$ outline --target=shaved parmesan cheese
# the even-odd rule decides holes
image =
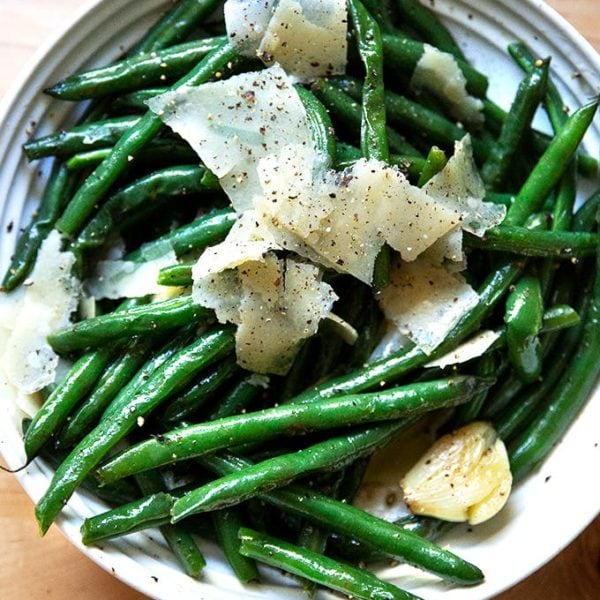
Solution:
[[[413,72],[411,84],[414,89],[430,92],[448,103],[452,114],[457,120],[469,123],[483,123],[483,102],[479,99],[469,95],[466,89],[466,79],[454,56],[425,43],[425,49]]]
[[[52,231],[41,246],[36,264],[30,278],[30,284],[26,286],[23,293],[6,296],[2,304],[3,310],[8,310],[14,319],[10,327],[10,333],[1,359],[8,381],[24,394],[31,394],[54,382],[59,358],[46,341],[47,335],[53,331],[67,325],[71,314],[77,307],[79,291],[79,284],[70,274],[76,258],[71,252],[61,252],[61,238],[58,232]],[[7,309],[6,305],[13,302],[13,306]]]
[[[405,260],[413,260],[436,240],[457,226],[460,216],[455,209],[441,205],[424,191],[411,185],[398,168],[373,160],[361,160],[341,173],[330,171],[308,183],[302,176],[301,163],[284,150],[282,157],[270,157],[260,162],[258,169],[264,193],[256,202],[256,211],[265,222],[271,224],[279,233],[283,231],[290,235],[284,240],[278,239],[282,246],[338,271],[348,273],[370,285],[375,261],[384,243],[399,251]]]
[[[458,275],[449,273],[444,268],[430,264],[427,260],[421,258],[409,263],[396,263],[392,269],[390,285],[381,292],[380,305],[386,317],[394,322],[401,333],[409,337],[420,349],[429,354],[441,343],[463,315],[479,303],[479,295]]]
[[[194,271],[194,298],[205,306],[214,309],[220,322],[231,322],[238,325],[236,333],[236,351],[238,364],[247,369],[259,373],[285,374],[289,369],[303,339],[315,334],[320,321],[328,315],[337,297],[330,286],[321,281],[321,272],[318,267],[289,259],[278,259],[274,253],[267,253],[258,260],[234,261],[235,267],[224,266],[222,271],[209,273],[203,268]]]
[[[313,81],[321,77],[327,77],[345,72],[347,58],[347,34],[348,24],[346,0],[279,0],[277,6],[258,49],[258,55],[266,64],[279,63],[288,73],[297,77],[299,81],[308,82]]]
[[[490,228],[501,223],[506,213],[506,207],[490,202],[482,202],[485,195],[485,188],[473,160],[471,138],[467,134],[463,139],[455,143],[455,150],[444,169],[437,174],[425,185],[424,190],[441,204],[453,209],[460,214],[461,225],[462,229],[480,237]]]
[[[475,336],[459,346],[451,352],[437,359],[426,364],[426,368],[436,367],[443,368],[456,364],[460,364],[481,356],[501,337],[501,331],[483,330]]]
[[[262,194],[256,167],[261,158],[279,153],[284,145],[291,144],[309,165],[316,157],[305,109],[289,78],[280,67],[276,66],[263,71],[241,74],[225,80],[194,87],[185,87],[155,97],[148,101],[148,106],[172,129],[187,141],[198,154],[206,166],[217,176],[237,211],[251,209],[253,196]]]
[[[372,352],[369,358],[369,362],[379,360],[387,357],[401,350],[405,350],[414,345],[412,341],[404,334],[399,331],[395,324],[391,321],[387,321],[385,325],[385,330],[384,334],[375,348]]]
[[[276,0],[227,0],[224,5],[224,16],[227,33],[231,42],[235,44],[240,54],[251,58],[255,57],[259,47],[273,14],[273,7]]]
[[[175,253],[172,248],[162,256],[143,262],[137,262],[121,260],[115,260],[99,261],[93,277],[87,280],[84,285],[88,293],[96,299],[104,299],[135,298],[160,293],[164,287],[157,283],[159,272],[162,268],[176,264],[177,260]]]

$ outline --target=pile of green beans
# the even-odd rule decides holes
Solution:
[[[475,159],[486,188],[486,200],[507,206],[506,219],[480,237],[464,234],[469,280],[480,298],[430,354],[412,344],[377,360],[369,359],[385,328],[376,293],[388,285],[393,251],[384,245],[375,264],[373,289],[329,270],[323,275],[339,297],[334,311],[358,332],[358,341],[350,347],[329,323],[303,344],[287,377],[250,374],[236,363],[234,328],[217,324],[214,312],[192,301],[193,267],[203,250],[223,240],[237,219],[216,176],[203,166],[189,144],[164,128],[161,118],[147,110],[146,102],[157,94],[224,78],[261,65],[242,58],[226,36],[209,35],[222,0],[178,0],[133,49],[113,63],[67,77],[45,91],[59,101],[93,101],[87,116],[74,127],[26,142],[24,152],[29,161],[54,160],[52,174],[30,225],[24,228],[2,283],[2,293],[15,293],[27,282],[44,239],[56,228],[77,259],[73,274],[84,279],[121,236],[126,260],[138,265],[171,250],[176,258],[157,275],[165,295],[97,302],[98,315],[79,319],[46,337],[51,349],[73,362],[65,378],[43,393],[47,398],[34,418],[23,426],[27,461],[42,458],[55,467],[55,475],[34,511],[44,534],[79,487],[90,490],[113,507],[83,522],[82,541],[89,545],[157,526],[184,570],[190,577],[201,577],[205,562],[194,535],[198,531],[216,541],[240,583],[261,582],[257,561],[296,575],[309,595],[320,585],[360,599],[417,597],[371,574],[363,562],[392,559],[405,562],[456,585],[477,585],[485,576],[478,568],[432,541],[451,527],[442,521],[412,516],[391,524],[351,505],[371,457],[399,433],[435,414],[441,432],[482,419],[490,420],[506,444],[515,481],[536,470],[581,411],[600,374],[600,238],[597,224],[600,190],[575,211],[578,172],[597,180],[597,163],[580,145],[597,112],[598,100],[568,112],[553,80],[551,57],[534,57],[522,41],[507,49],[525,74],[507,111],[488,100],[488,78],[471,65],[444,25],[419,0],[348,0],[350,56],[346,74],[294,86],[307,114],[314,146],[338,172],[362,158],[396,165],[420,188],[444,168],[466,130],[440,98],[416,92],[408,83],[428,43],[453,56],[464,76],[468,93],[483,100],[483,125],[470,128]],[[443,370],[426,366],[485,328],[499,331],[499,339],[479,357]],[[531,120],[540,106],[548,113],[553,135],[534,130]]]

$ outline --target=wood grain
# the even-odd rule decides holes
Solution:
[[[62,600],[66,598],[81,600],[97,600],[108,598],[123,600],[142,600],[144,596],[124,585],[102,570],[81,554],[53,528],[43,540],[38,536],[31,502],[13,477],[0,472],[0,529],[2,536],[0,543],[0,596],[5,600]],[[4,95],[38,47],[65,23],[73,13],[85,4],[87,0],[0,0],[0,98]],[[536,573],[510,590],[498,596],[496,600],[595,600],[600,597],[600,517],[585,532],[557,557]],[[548,0],[560,12],[600,51],[600,3],[596,0]]]

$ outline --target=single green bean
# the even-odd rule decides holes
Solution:
[[[48,336],[48,342],[55,351],[63,353],[111,343],[118,339],[129,339],[134,336],[174,329],[188,324],[193,321],[200,323],[210,321],[213,317],[212,311],[195,304],[190,296],[181,296],[168,300],[158,302],[84,320]]]
[[[295,88],[305,109],[313,140],[314,145],[317,151],[323,155],[329,157],[331,166],[336,163],[337,159],[336,141],[330,116],[326,109],[313,93],[297,84]]]
[[[192,381],[197,374],[231,352],[234,345],[233,333],[228,329],[213,329],[204,334],[191,344],[168,359],[150,375],[141,386],[132,383],[123,390],[106,411],[97,427],[80,442],[56,471],[49,487],[36,506],[36,514],[41,533],[45,533],[82,480],[106,455],[110,450],[134,429],[143,425],[145,419],[163,403],[178,393]]]
[[[40,246],[53,228],[54,224],[65,204],[69,200],[74,182],[73,176],[69,174],[64,165],[58,165],[54,170],[47,184],[39,206],[29,225],[20,235],[13,255],[1,286],[3,291],[11,291],[18,287],[27,277],[33,268]]]
[[[149,53],[171,45],[185,38],[206,18],[217,9],[220,2],[213,0],[181,0],[165,13],[161,19],[154,24],[139,43],[132,49],[130,53]]]
[[[322,555],[277,539],[242,527],[239,533],[241,541],[240,552],[244,555],[310,580],[329,588],[343,593],[351,597],[369,600],[403,600],[416,599],[416,596],[379,579],[370,572],[343,564]]]
[[[422,36],[424,40],[440,49],[453,55],[458,59],[466,61],[464,54],[454,40],[450,32],[438,19],[434,13],[419,2],[419,0],[396,0],[395,5],[402,22],[409,26]]]
[[[175,80],[183,76],[208,54],[224,43],[225,37],[217,37],[190,42],[147,54],[137,54],[106,66],[72,75],[45,90],[46,93],[58,99],[76,101],[113,95],[136,90],[140,88]]]
[[[147,109],[147,101],[156,96],[164,93],[168,91],[168,87],[158,87],[139,90],[121,95],[114,99],[111,104],[111,110],[118,113],[127,112],[145,112]]]
[[[40,138],[28,141],[23,147],[25,153],[29,161],[50,156],[67,157],[80,152],[111,146],[117,142],[122,135],[132,127],[139,123],[140,117],[136,115],[132,116],[127,115],[93,122],[87,122],[76,126],[66,131],[62,131]]]
[[[267,380],[257,375],[254,374],[246,376],[233,387],[209,415],[208,420],[216,420],[235,415],[241,412],[245,412],[252,403],[265,388]]]
[[[159,272],[157,281],[160,285],[185,287],[193,285],[192,270],[196,263],[193,261],[191,262],[181,263],[162,268]]]
[[[423,187],[430,179],[442,170],[446,165],[448,160],[445,152],[436,146],[432,146],[427,157],[425,165],[422,171],[417,184],[419,187]]]
[[[470,247],[486,249],[486,250],[506,252],[528,256],[548,257],[564,259],[580,258],[596,254],[598,234],[577,232],[533,230],[523,227],[504,225],[500,225],[486,231],[482,239],[472,235],[465,235],[465,244]]]
[[[360,56],[365,72],[364,83],[362,87],[361,147],[363,156],[367,159],[381,160],[385,162],[389,160],[389,151],[386,130],[386,122],[385,91],[383,77],[383,48],[380,29],[376,22],[359,0],[348,0],[348,7],[354,33]]]
[[[512,161],[520,146],[526,132],[530,130],[533,117],[545,93],[548,79],[549,67],[549,59],[536,66],[520,84],[498,139],[492,146],[491,151],[481,169],[481,174],[488,187],[492,189],[500,189],[509,171]]]
[[[234,573],[240,582],[245,584],[255,581],[260,581],[260,576],[255,561],[241,554],[240,553],[240,542],[238,533],[242,527],[242,520],[238,508],[231,508],[213,512],[212,517],[218,543]]]

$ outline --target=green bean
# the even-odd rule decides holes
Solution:
[[[138,164],[160,164],[164,166],[169,163],[176,165],[191,164],[198,161],[198,156],[189,146],[174,138],[158,138],[150,142],[139,154],[137,158]],[[108,147],[75,154],[65,162],[67,167],[70,171],[76,171],[88,168],[94,168],[110,154],[112,148]]]
[[[311,131],[314,145],[317,151],[324,155],[329,157],[331,164],[335,164],[337,159],[336,141],[331,120],[329,114],[321,102],[317,99],[313,93],[297,84],[295,88],[304,107]]]
[[[585,319],[581,340],[565,372],[541,407],[537,417],[517,438],[509,451],[509,457],[514,480],[520,480],[541,462],[560,439],[587,401],[600,373],[600,362],[598,358],[600,347],[600,266],[600,252],[597,256],[596,273],[590,306]]]
[[[448,160],[445,152],[436,146],[432,146],[430,150],[424,167],[422,171],[417,184],[419,187],[423,187],[430,179],[442,170],[446,165]]]
[[[162,268],[159,272],[157,281],[160,285],[185,287],[193,285],[192,272],[195,261],[191,262],[181,263]]]
[[[234,386],[209,415],[208,420],[216,420],[235,415],[241,412],[245,412],[250,405],[264,388],[265,384],[265,380],[254,374],[246,376]]]
[[[545,199],[563,175],[580,142],[592,121],[599,103],[595,101],[575,111],[558,133],[530,174],[507,213],[504,224],[511,225],[520,225],[530,213],[538,211]]]
[[[504,225],[500,225],[486,231],[482,239],[472,235],[465,235],[465,244],[470,247],[481,248],[486,250],[506,252],[527,256],[549,257],[563,259],[569,259],[590,256],[596,253],[598,234],[575,232],[534,230],[523,227]]]
[[[396,0],[395,5],[402,22],[415,30],[428,42],[440,49],[453,55],[458,59],[466,61],[465,57],[448,30],[437,18],[433,12],[425,7],[417,0]]]
[[[141,53],[149,53],[174,44],[188,36],[200,23],[204,19],[217,9],[219,3],[214,0],[180,0],[157,21],[135,47],[131,49],[130,54]]]
[[[57,470],[49,487],[36,506],[36,515],[42,534],[45,533],[81,481],[106,455],[110,450],[136,427],[143,425],[144,421],[156,408],[186,387],[198,373],[231,352],[234,344],[233,333],[228,329],[213,329],[204,334],[191,344],[169,358],[151,374],[141,386],[133,383],[125,387],[105,412],[98,426],[81,441]]]
[[[234,573],[240,582],[246,584],[251,582],[260,580],[260,576],[254,560],[240,554],[240,541],[238,537],[238,533],[242,526],[242,520],[237,508],[233,508],[212,512],[213,523],[217,537],[217,541]]]
[[[168,525],[160,525],[160,531],[169,547],[188,576],[195,578],[199,576],[206,564],[206,562],[195,541],[190,533],[185,526],[179,525]],[[158,494],[166,492],[166,487],[161,475],[155,472],[149,472],[136,476],[136,481],[143,495]]]
[[[438,407],[461,404],[490,383],[467,377],[460,377],[444,380],[415,384],[368,394],[339,396],[302,404],[289,404],[177,429],[162,435],[159,440],[150,439],[134,446],[109,461],[98,470],[98,476],[106,482],[118,479],[130,474],[228,447],[234,439],[236,445],[267,441],[283,436],[299,435],[312,431],[348,426],[361,423],[394,419],[404,415],[426,412]]]
[[[361,117],[361,110],[358,104],[347,94],[341,89],[335,86],[332,82],[321,79],[312,85],[312,90],[330,112],[335,121],[339,122],[343,126],[341,129],[344,133],[354,131],[360,129]],[[386,127],[386,133],[389,147],[392,152],[417,157],[423,156],[420,152],[409,143],[407,142],[405,138],[389,127]]]
[[[87,122],[76,126],[67,131],[63,131],[40,138],[28,141],[23,147],[25,153],[29,161],[50,156],[66,157],[81,152],[114,145],[124,133],[138,124],[140,120],[140,116],[123,116],[92,122]]]
[[[109,363],[115,351],[112,347],[98,350],[85,355],[79,359],[69,371],[65,378],[57,387],[35,415],[24,439],[25,450],[28,461],[33,459],[39,451],[60,428],[64,424],[72,410],[85,398],[86,394],[90,391]]]
[[[393,69],[395,73],[399,70],[409,76],[412,76],[414,70],[422,56],[425,48],[424,44],[412,39],[395,35],[388,35],[387,32],[382,36],[385,62],[384,67],[387,69]],[[466,88],[469,93],[477,97],[485,98],[488,86],[488,81],[487,77],[472,67],[469,63],[462,59],[456,59],[457,63],[465,78],[466,82]]]
[[[386,121],[385,94],[383,78],[383,49],[380,30],[376,22],[359,0],[348,0],[348,7],[353,29],[359,52],[365,71],[365,77],[362,89],[361,148],[363,156],[367,159],[389,161],[389,151],[386,133]]]
[[[573,219],[572,227],[574,231],[592,231],[593,227],[589,224],[595,224],[600,207],[600,189],[599,189],[583,203],[574,216]]]
[[[223,240],[239,216],[230,208],[212,210],[188,224],[180,227],[165,235],[145,244],[140,248],[128,255],[127,259],[136,262],[144,260],[144,256],[152,255],[154,252],[158,252],[167,245],[171,245],[176,255],[180,257],[190,252],[201,250],[208,246],[215,244]]]
[[[167,423],[174,423],[186,418],[204,405],[217,390],[218,390],[239,371],[235,357],[231,357],[216,366],[192,384],[192,386],[170,404],[164,414],[164,418]]]
[[[29,225],[22,233],[19,238],[8,268],[2,282],[2,290],[7,292],[15,289],[25,280],[32,270],[36,260],[39,249],[44,240],[52,229],[66,201],[70,200],[71,190],[75,180],[63,165],[58,165],[53,171],[47,184],[39,206]]]
[[[108,344],[119,339],[129,339],[133,336],[175,329],[193,322],[201,323],[212,319],[213,312],[194,303],[190,296],[181,296],[172,299],[132,308],[124,311],[99,316],[81,321],[48,336],[48,342],[55,351],[62,353]]]
[[[143,87],[175,80],[183,76],[208,54],[216,49],[224,43],[225,37],[216,37],[190,42],[147,54],[137,54],[106,66],[75,74],[70,76],[44,91],[57,99],[76,101],[113,95],[136,90]]]
[[[542,332],[552,332],[576,326],[581,322],[581,318],[578,312],[570,306],[560,304],[552,307],[545,311],[543,321]]]
[[[114,183],[141,149],[161,130],[163,125],[160,117],[151,112],[147,112],[138,123],[121,136],[111,153],[84,182],[56,224],[57,229],[67,236],[72,237],[76,235]],[[217,71],[228,73],[237,61],[237,55],[234,47],[227,42],[208,55],[191,71],[170,88],[174,90],[185,85],[195,86],[205,82]]]
[[[393,34],[397,34],[398,31],[394,24],[394,12],[390,0],[363,0],[363,4],[372,17],[375,19],[382,32]]]
[[[370,572],[351,567],[324,556],[277,539],[242,527],[239,534],[241,541],[240,552],[244,555],[316,582],[329,588],[344,593],[351,597],[369,600],[416,599],[416,596],[379,579]]]
[[[111,110],[114,112],[145,112],[147,109],[147,101],[156,96],[164,93],[168,91],[168,87],[157,87],[153,88],[143,89],[121,95],[114,99],[111,104]]]
[[[507,298],[505,319],[506,327],[506,335],[509,359],[520,379],[527,383],[535,381],[541,373],[541,344],[538,336],[542,328],[543,310],[543,300],[539,281],[536,277],[526,276],[517,283]]]
[[[59,445],[70,446],[79,441],[93,426],[100,418],[105,410],[118,393],[131,379],[147,360],[156,343],[152,337],[144,340],[137,340],[122,354],[118,356],[102,375],[88,397],[69,419],[59,437]]]
[[[132,533],[148,528],[162,525],[168,522],[171,508],[175,500],[170,494],[163,492],[151,495],[139,500],[135,500],[128,504],[85,520],[81,527],[82,542],[86,545],[92,545],[104,540]]]
[[[568,116],[568,112],[565,105],[555,84],[550,80],[547,85],[545,93],[545,107],[549,117],[554,132],[557,133],[563,127],[567,120]],[[513,58],[525,72],[530,73],[537,67],[540,61],[536,60],[525,45],[520,42],[515,42],[508,45],[508,51]]]
[[[390,282],[390,276],[392,260],[392,249],[389,245],[385,244],[381,249],[375,260],[373,275],[373,287],[376,292],[380,292],[388,286]]]
[[[159,170],[131,183],[111,196],[84,228],[73,244],[74,250],[80,252],[85,251],[102,246],[109,236],[118,230],[123,221],[133,214],[140,211],[147,211],[153,207],[156,208],[162,200],[179,196],[187,196],[209,191],[203,182],[203,177],[207,171],[204,167],[193,165],[182,165]]]
[[[495,189],[501,188],[510,168],[512,160],[517,152],[526,132],[530,129],[532,120],[545,92],[548,79],[549,65],[549,60],[543,61],[530,72],[520,84],[498,139],[492,146],[491,151],[481,169],[481,174],[488,187]]]

